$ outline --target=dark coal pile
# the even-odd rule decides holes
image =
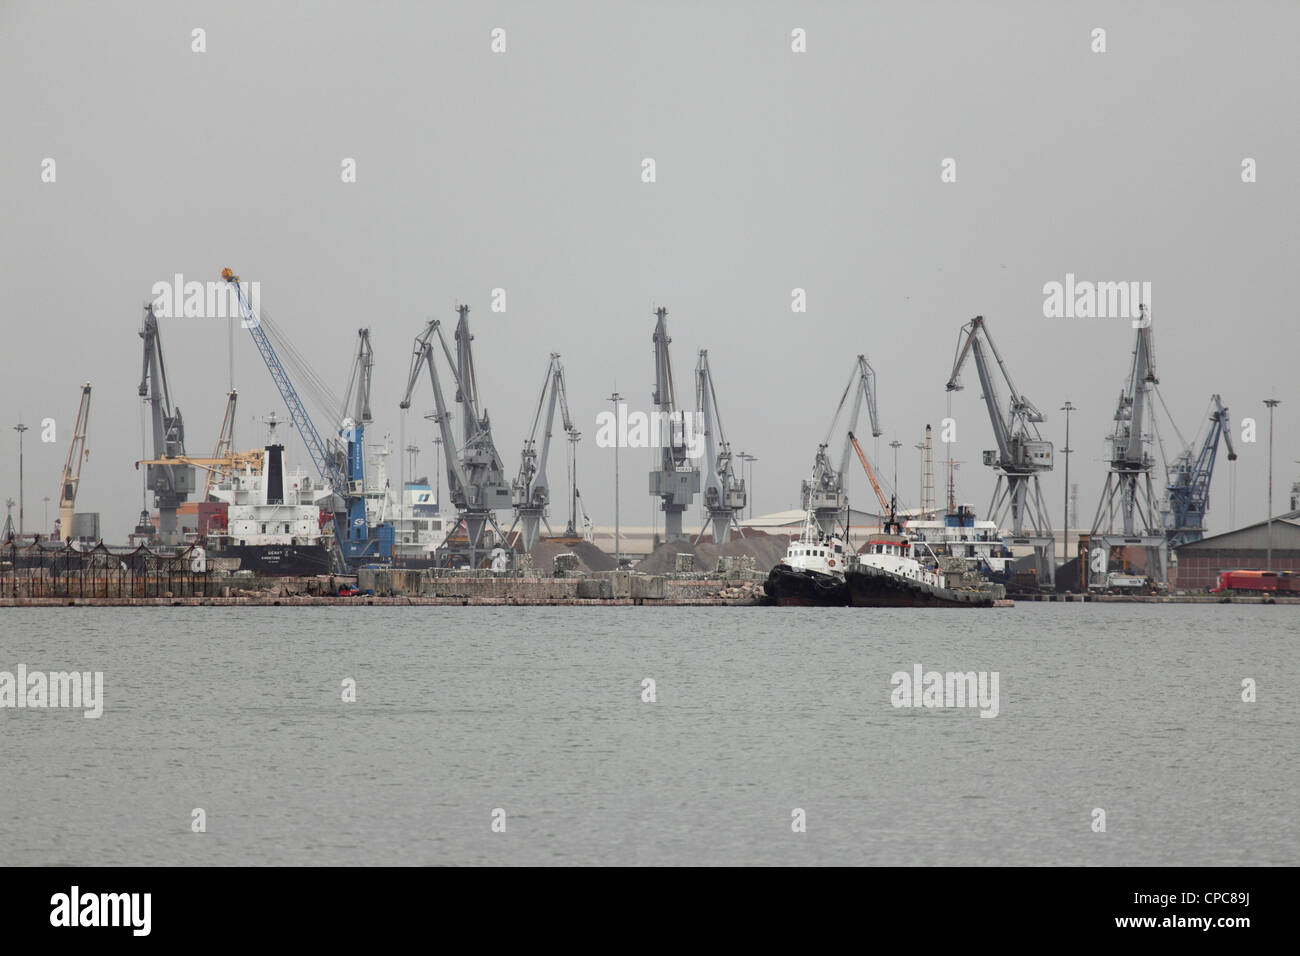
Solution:
[[[581,542],[577,544],[563,544],[541,540],[530,552],[535,570],[545,575],[549,575],[553,572],[555,555],[566,553],[571,553],[576,555],[584,570],[591,572],[612,571],[617,567],[614,557],[588,542]]]
[[[637,571],[653,574],[671,573],[676,570],[676,555],[689,553],[694,555],[695,571],[700,572],[713,572],[717,568],[719,556],[749,556],[754,558],[756,571],[765,573],[784,556],[790,539],[783,535],[771,535],[761,532],[747,531],[743,539],[734,533],[731,539],[725,546],[718,546],[707,538],[697,545],[692,545],[690,539],[664,544],[633,567]]]

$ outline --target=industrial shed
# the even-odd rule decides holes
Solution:
[[[1177,588],[1189,590],[1205,589],[1214,586],[1219,571],[1237,569],[1264,569],[1267,565],[1268,541],[1268,522],[1262,522],[1185,544],[1175,549],[1177,558]],[[1300,572],[1300,511],[1294,511],[1274,518],[1272,524],[1272,570]]]

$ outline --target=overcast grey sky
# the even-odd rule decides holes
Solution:
[[[960,325],[983,313],[1020,389],[1050,414],[1045,435],[1063,446],[1062,402],[1073,401],[1071,472],[1087,524],[1104,480],[1103,443],[1128,366],[1133,332],[1127,319],[1044,319],[1042,285],[1065,278],[1151,281],[1156,357],[1162,392],[1189,440],[1216,390],[1237,422],[1279,397],[1274,510],[1300,472],[1300,393],[1295,386],[1300,136],[1296,50],[1300,6],[1292,2],[1188,3],[478,3],[24,2],[0,1],[0,281],[7,313],[0,362],[0,496],[18,496],[15,422],[59,421],[57,445],[27,433],[27,530],[42,526],[42,496],[54,498],[82,381],[94,383],[89,449],[77,510],[100,510],[107,539],[122,542],[139,509],[140,305],[162,278],[215,279],[224,265],[261,284],[262,303],[342,392],[359,326],[370,326],[377,358],[371,437],[397,433],[411,343],[426,319],[471,304],[481,392],[511,476],[551,350],[563,354],[573,412],[583,431],[580,483],[596,523],[612,523],[612,451],[594,448],[595,416],[615,385],[636,408],[649,405],[653,306],[667,306],[678,383],[690,384],[698,348],[708,348],[732,447],[755,454],[756,513],[791,507],[858,351],[875,365],[885,436],[866,447],[890,474],[889,439],[899,438],[901,497],[914,501],[921,429],[948,414],[947,380]],[[163,343],[191,454],[210,453],[228,385],[223,321],[165,320]],[[958,425],[959,497],[986,508],[994,474],[978,462],[993,440],[972,368],[950,406]],[[245,331],[234,354],[243,447],[261,440],[256,420],[282,404]],[[1236,523],[1264,518],[1267,443],[1238,445]],[[623,523],[650,523],[646,452],[623,456]],[[420,471],[432,471],[429,385],[422,382],[405,435],[423,446]],[[1227,467],[1220,462],[1209,526],[1228,528]],[[1061,521],[1061,463],[1044,486],[1054,523]],[[851,494],[865,508],[871,492],[855,466]],[[508,312],[488,310],[494,287],[508,290]],[[342,158],[357,159],[357,183],[341,183]],[[807,314],[791,313],[794,287],[807,289]],[[957,160],[957,182],[940,182],[943,158]],[[792,29],[806,29],[807,53],[791,52]],[[657,182],[641,182],[642,158],[656,159]],[[207,52],[191,52],[192,29],[206,29]],[[1258,182],[1242,183],[1243,158],[1256,160]],[[506,53],[490,51],[494,27],[506,30]],[[57,182],[40,181],[45,157],[56,159]],[[1106,53],[1091,52],[1095,27],[1106,29]],[[551,484],[563,487],[563,455],[556,453]]]

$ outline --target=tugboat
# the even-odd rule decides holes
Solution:
[[[837,535],[823,533],[814,519],[813,512],[809,510],[801,535],[790,543],[784,558],[771,569],[765,584],[765,592],[776,604],[784,606],[848,606],[849,596],[845,581],[846,568],[853,556],[845,548],[843,539]]]
[[[953,555],[936,556],[925,540],[915,540],[904,534],[895,518],[891,502],[891,512],[883,533],[872,534],[845,576],[850,602],[855,607],[926,607],[945,606],[990,607],[1006,597],[1004,585],[984,581],[978,573],[969,569],[964,559]]]

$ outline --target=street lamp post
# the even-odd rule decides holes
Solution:
[[[14,426],[14,430],[19,434],[19,513],[18,534],[21,539],[24,532],[24,506],[23,473],[23,433],[29,428],[21,422]]]
[[[1274,410],[1281,402],[1276,399],[1272,398],[1263,401],[1269,410],[1269,456],[1268,479],[1267,508],[1268,512],[1267,527],[1267,560],[1266,569],[1271,571],[1273,505],[1272,501],[1273,483],[1273,447],[1274,425]],[[20,529],[21,527],[21,504],[20,506]]]
[[[608,399],[613,402],[616,426],[615,431],[614,454],[615,468],[615,549],[616,569],[621,568],[621,534],[619,488],[619,445],[617,425],[619,406],[624,398],[615,390]]]
[[[442,419],[435,410],[423,416],[439,426],[439,430],[435,435],[432,440],[435,445],[435,502],[440,517],[444,514],[441,493],[441,447],[443,443],[440,432]],[[450,426],[453,415],[450,411],[446,413],[446,420]]]
[[[750,465],[749,472],[749,479],[747,487],[747,492],[749,496],[750,514],[751,522],[753,518],[754,499],[753,494],[753,463],[759,460],[759,457],[751,455],[748,460]]]
[[[1066,413],[1066,423],[1065,446],[1063,453],[1065,457],[1065,477],[1063,539],[1063,562],[1068,562],[1069,558],[1068,538],[1069,510],[1069,456],[1072,450],[1069,446],[1070,414],[1076,409],[1069,400],[1060,409]]]
[[[745,474],[746,494],[749,507],[749,517],[752,522],[753,517],[753,497],[752,474],[752,463],[758,460],[757,456],[753,456],[743,451],[738,453],[737,457],[747,466]]]
[[[903,444],[896,439],[890,442],[890,446],[893,450],[894,456],[893,483],[893,491],[896,500],[898,485],[898,450]]]
[[[570,454],[570,520],[565,533],[576,537],[578,533],[578,495],[576,471],[576,457],[577,445],[581,437],[581,432],[575,428],[569,430]]]

